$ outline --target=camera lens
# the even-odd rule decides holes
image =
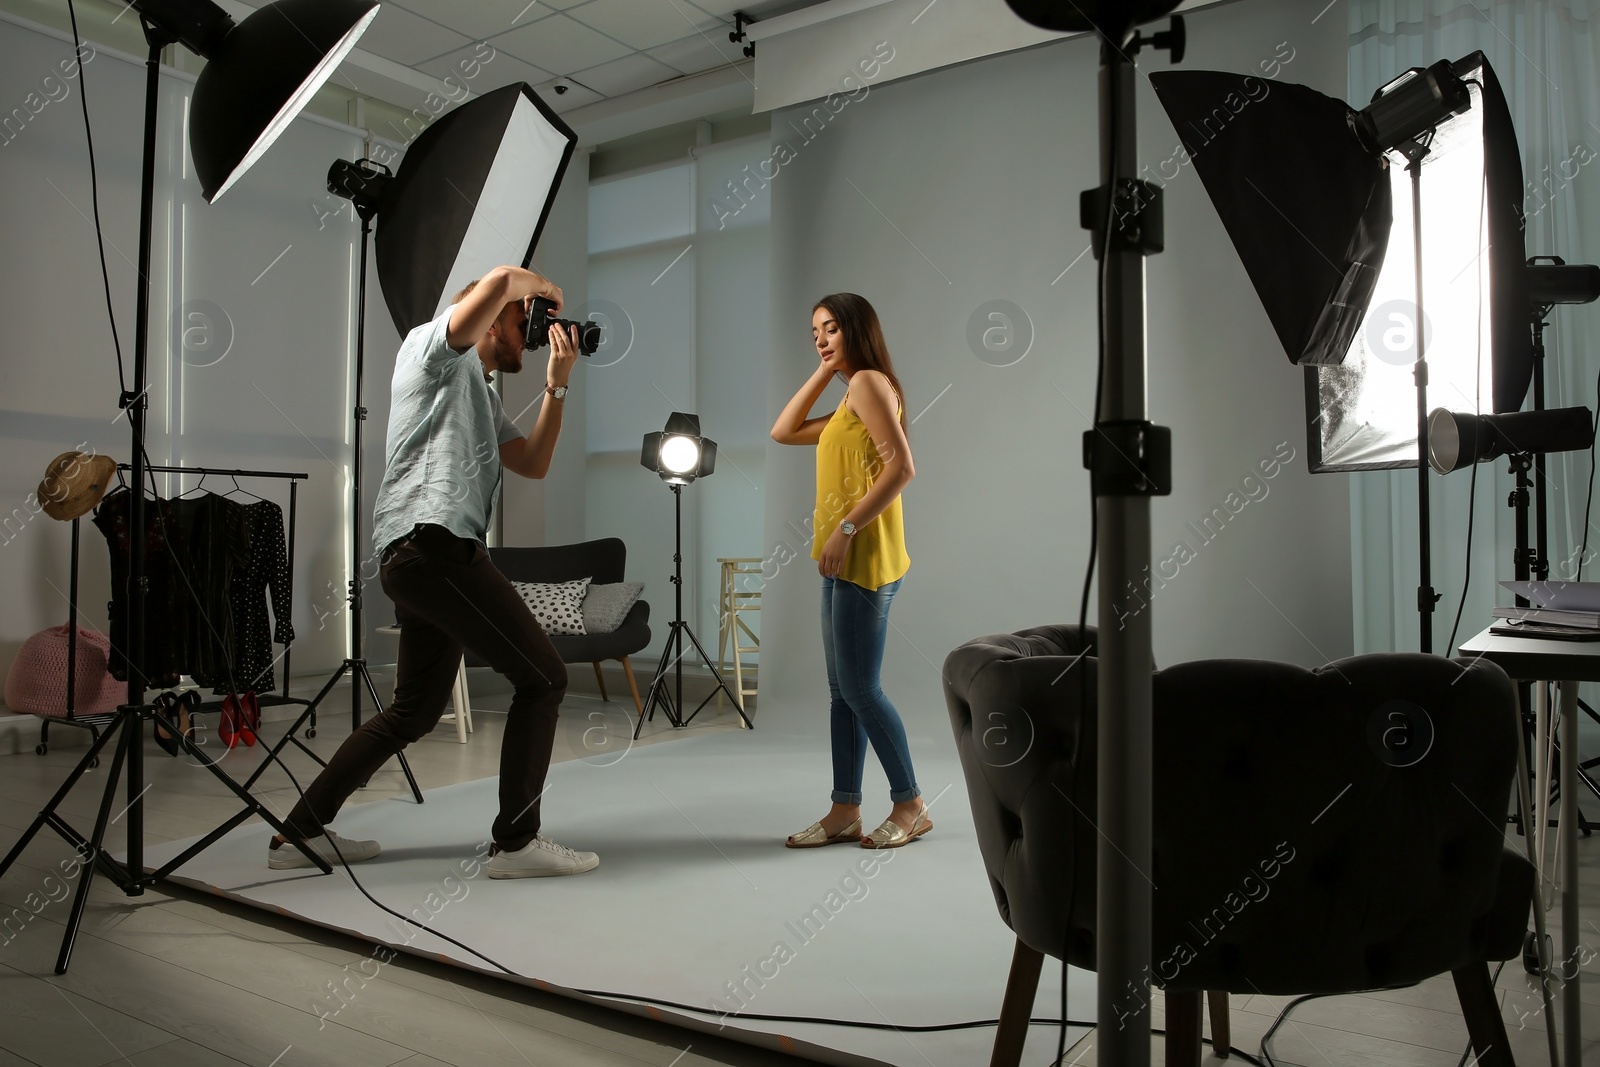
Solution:
[[[581,324],[579,332],[579,342],[580,351],[585,355],[591,355],[595,353],[603,342],[602,329],[599,324],[591,320]]]

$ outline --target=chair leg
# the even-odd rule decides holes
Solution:
[[[1514,1061],[1499,1004],[1490,976],[1487,963],[1479,963],[1451,972],[1468,1029],[1477,1067],[1514,1067]]]
[[[593,661],[592,663],[600,692],[603,701],[609,701],[606,689],[601,668],[600,661]]]
[[[1227,1058],[1231,1050],[1231,1030],[1230,1026],[1228,992],[1220,990],[1209,990],[1206,994],[1209,1011],[1213,1050],[1215,1055],[1220,1058]]]
[[[1044,959],[1043,954],[1031,948],[1018,939],[1015,945],[1013,959],[1001,1009],[998,1027],[989,1067],[1018,1067],[1029,1030],[1028,1023],[1032,1010]]]
[[[1167,989],[1165,993],[1166,1034],[1165,1039],[1165,1067],[1198,1067],[1201,1058],[1202,1042],[1202,1005],[1204,994],[1200,991]]]
[[[643,704],[639,693],[629,657],[625,656],[619,659],[623,666],[625,677],[628,683],[636,708],[637,715],[643,716]]]

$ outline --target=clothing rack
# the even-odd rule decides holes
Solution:
[[[37,754],[44,755],[48,747],[48,730],[52,721],[89,729],[93,740],[98,740],[99,727],[115,720],[112,713],[76,717],[75,698],[76,635],[78,617],[80,518],[72,519],[70,574],[66,715],[59,717],[43,717]],[[286,525],[286,553],[288,558],[289,586],[284,600],[292,604],[298,482],[309,478],[307,473],[160,465],[145,465],[146,472],[188,475],[276,479],[289,481],[289,504]],[[289,695],[292,646],[286,646],[282,661],[281,692],[264,704],[306,703]],[[118,463],[118,472],[133,469],[130,463]]]

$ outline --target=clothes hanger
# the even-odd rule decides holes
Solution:
[[[243,489],[239,484],[237,480],[237,475],[230,475],[234,488],[222,495],[230,497],[237,493],[241,493],[254,499],[254,500],[264,502],[263,498],[252,492]]]
[[[187,498],[192,494],[199,492],[204,486],[207,475],[203,470],[199,479],[195,486],[181,494],[175,499],[183,499]]]

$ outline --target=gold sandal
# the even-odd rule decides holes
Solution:
[[[847,824],[839,833],[829,836],[818,821],[800,832],[789,837],[785,843],[787,848],[816,848],[834,844],[847,843],[861,840],[861,822],[859,816]]]
[[[914,821],[912,830],[908,833],[890,819],[886,819],[875,831],[862,840],[861,847],[871,849],[898,848],[929,832],[934,827],[925,806]]]

